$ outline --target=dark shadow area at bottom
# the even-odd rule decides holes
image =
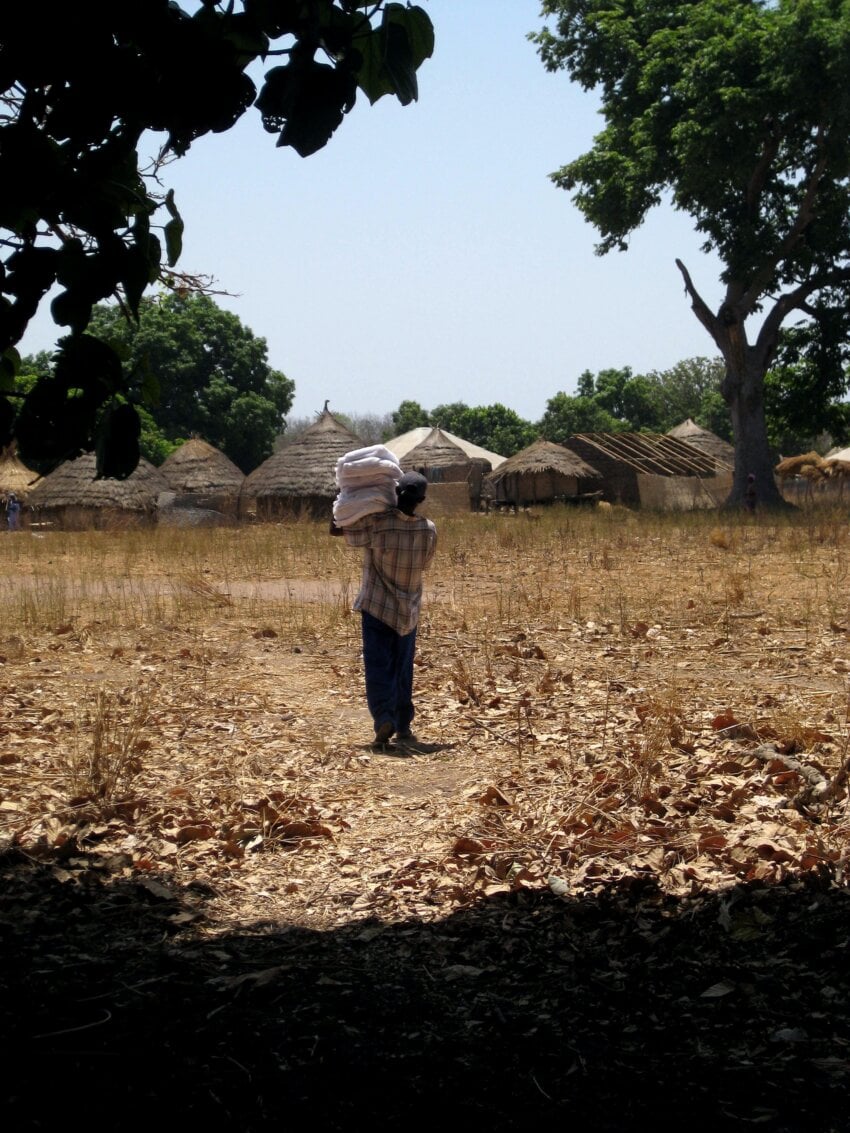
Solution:
[[[850,1129],[849,892],[813,872],[773,887],[743,884],[720,894],[675,900],[640,885],[576,899],[529,892],[506,894],[433,923],[360,922],[327,932],[260,923],[237,933],[223,931],[203,912],[210,895],[205,886],[113,876],[116,863],[82,855],[60,863],[38,862],[13,851],[0,861],[0,1006],[3,1125],[9,1133],[78,1122],[95,1131],[142,1127],[226,1130],[392,1128],[435,1124],[493,1130],[525,1130],[546,1121],[588,1131],[757,1129],[819,1133]]]

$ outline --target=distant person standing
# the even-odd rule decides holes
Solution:
[[[431,520],[415,515],[416,507],[424,500],[427,488],[426,478],[415,471],[402,475],[396,486],[396,506],[360,518],[341,528],[332,523],[332,534],[343,535],[348,546],[362,548],[364,552],[362,582],[353,608],[361,613],[366,700],[374,724],[375,744],[383,746],[395,735],[402,746],[414,751],[417,741],[410,728],[414,717],[413,690],[414,657],[421,602],[423,573],[431,563],[436,549],[436,528]]]
[[[7,521],[7,526],[9,531],[18,531],[20,522],[20,503],[15,493],[10,492],[8,496],[6,505]]]
[[[757,500],[756,478],[754,473],[750,473],[747,478],[747,482],[744,493],[744,506],[748,513],[754,514],[756,510]]]

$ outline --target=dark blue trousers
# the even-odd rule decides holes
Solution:
[[[377,730],[383,723],[392,722],[395,731],[402,734],[409,731],[414,715],[412,696],[413,684],[413,667],[416,639],[416,629],[403,636],[381,621],[365,611],[361,611],[363,653],[367,704]]]

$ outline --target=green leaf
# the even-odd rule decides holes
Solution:
[[[384,67],[393,90],[403,106],[418,99],[418,86],[411,48],[406,29],[396,21],[387,21],[385,29],[384,60]]]
[[[385,94],[395,94],[404,106],[418,98],[417,67],[433,53],[434,43],[433,24],[422,8],[390,4],[384,11],[381,26],[356,38],[355,47],[362,61],[355,71],[357,82],[372,105]]]
[[[15,378],[20,370],[21,358],[19,352],[13,347],[8,347],[0,356],[0,392],[13,392],[15,385]]]
[[[93,303],[87,294],[78,289],[69,288],[57,296],[51,303],[51,314],[55,322],[61,326],[68,326],[74,334],[80,334],[84,331],[90,319]]]
[[[10,401],[5,398],[0,398],[0,447],[4,448],[10,444],[14,436],[14,429],[16,413],[15,409]]]
[[[126,479],[137,468],[140,457],[139,440],[141,432],[141,422],[134,406],[127,404],[119,404],[107,410],[98,426],[95,449],[96,459],[97,478]]]

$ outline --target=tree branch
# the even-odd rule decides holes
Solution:
[[[771,121],[771,134],[764,144],[761,156],[755,167],[747,189],[746,197],[747,209],[751,216],[755,213],[772,163],[778,151],[780,138],[779,132],[775,129],[775,124]]]
[[[824,126],[818,125],[816,145],[820,155],[810,175],[794,221],[776,253],[768,259],[753,277],[746,291],[739,300],[743,317],[752,313],[775,272],[778,265],[785,261],[791,254],[814,217],[814,203],[820,183],[828,165],[828,159],[824,149]]]
[[[801,310],[812,316],[813,312],[806,302],[813,293],[826,287],[850,284],[850,267],[813,276],[795,289],[780,296],[766,317],[759,332],[755,346],[757,352],[765,367],[769,365],[776,348],[780,328],[784,320],[792,310]]]
[[[719,324],[717,318],[699,294],[685,265],[678,258],[674,261],[683,278],[685,289],[691,300],[692,309],[699,320],[720,348],[718,337]]]

